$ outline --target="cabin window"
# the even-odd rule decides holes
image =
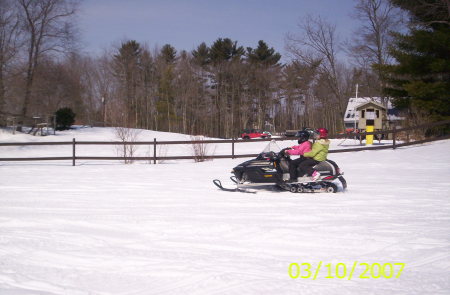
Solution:
[[[365,118],[369,120],[374,120],[375,118],[375,114],[374,109],[368,109],[366,110],[366,114]]]

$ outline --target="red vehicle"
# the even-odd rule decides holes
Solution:
[[[257,129],[245,129],[241,134],[241,138],[243,139],[262,138],[269,138],[271,137],[271,133],[267,131],[261,131]]]

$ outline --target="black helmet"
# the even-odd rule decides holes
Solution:
[[[309,140],[309,136],[310,136],[309,132],[305,131],[299,131],[296,135],[298,138],[298,143],[300,144],[304,142]]]

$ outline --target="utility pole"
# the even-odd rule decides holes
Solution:
[[[106,101],[104,96],[102,96],[101,101],[102,101],[103,109],[103,124],[105,128],[106,126]]]
[[[357,82],[356,87],[356,94],[354,106],[354,128],[353,132],[356,132],[356,107],[358,96],[358,88],[359,86]]]

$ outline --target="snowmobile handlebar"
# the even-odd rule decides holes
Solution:
[[[285,152],[288,150],[289,150],[293,149],[289,147],[287,148],[282,149],[278,154],[278,157],[289,157],[289,154]]]
[[[290,160],[290,156],[287,152],[286,154],[286,150],[290,150],[291,148],[288,147],[283,149],[277,153],[278,152],[271,151],[267,152],[263,152],[258,155],[257,159],[262,160],[269,160],[274,161],[277,159],[285,158],[289,158]]]

